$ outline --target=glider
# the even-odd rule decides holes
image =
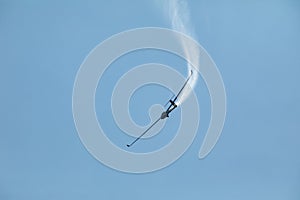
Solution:
[[[169,115],[174,109],[178,107],[178,104],[177,106],[176,102],[186,86],[191,77],[193,73],[191,70],[191,73],[178,93],[173,100],[173,97],[169,100],[167,104],[170,103],[169,107],[165,110],[157,120],[149,127],[138,137],[131,143],[126,145],[128,147],[130,147],[140,139],[159,121],[168,117],[169,117]]]

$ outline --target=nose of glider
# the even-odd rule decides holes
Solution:
[[[168,113],[167,112],[163,112],[161,115],[160,119],[166,119],[164,118],[168,117]]]

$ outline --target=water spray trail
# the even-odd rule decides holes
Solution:
[[[168,0],[169,15],[170,21],[171,19],[172,28],[177,31],[181,32],[195,39],[195,35],[191,24],[190,15],[189,9],[186,1],[184,0]],[[198,73],[188,62],[187,65],[189,76],[191,71],[195,72],[194,73],[189,82],[190,88],[185,88],[181,95],[178,97],[178,101],[177,104],[181,104],[189,95],[191,91],[194,87],[197,81],[198,77]],[[198,65],[199,61],[199,49],[195,47],[195,48],[192,47],[183,41],[181,41],[184,51],[188,59],[189,60]]]

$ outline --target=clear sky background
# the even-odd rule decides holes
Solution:
[[[32,1],[0,0],[0,89],[1,93],[0,160],[0,200],[27,199],[152,199],[180,199],[231,200],[235,199],[252,200],[300,200],[300,94],[299,90],[300,80],[300,4],[298,0],[240,1],[189,1],[190,11],[198,41],[209,53],[216,63],[223,77],[227,93],[228,107],[226,122],[221,138],[211,154],[203,160],[197,159],[198,151],[209,121],[209,98],[203,81],[199,80],[196,90],[200,102],[201,118],[199,134],[189,150],[177,161],[169,167],[153,173],[137,175],[118,172],[103,165],[92,157],[81,143],[76,131],[72,115],[72,90],[77,70],[87,54],[99,43],[114,34],[128,29],[151,26],[171,28],[163,10],[157,2],[147,1],[70,1]],[[98,89],[102,91],[103,97],[97,92],[96,99],[106,104],[115,80],[133,66],[154,60],[176,65],[181,62],[173,56],[150,51],[141,52],[119,59],[104,78]],[[158,88],[143,87],[133,98],[131,106],[134,119],[141,124],[147,124],[147,108],[153,103],[164,103],[170,94],[166,94]],[[105,130],[117,130],[111,119],[109,107],[96,104],[99,119],[107,120]],[[141,101],[145,93],[150,96],[156,89],[165,95],[159,100],[152,98],[146,102]],[[176,126],[179,109],[168,126]],[[111,136],[112,141],[122,144],[118,137]],[[178,70],[185,74],[187,70],[177,66]],[[117,68],[118,63],[125,66],[121,70]]]

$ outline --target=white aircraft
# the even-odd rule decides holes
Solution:
[[[126,145],[128,147],[130,147],[145,135],[156,123],[162,119],[169,117],[169,115],[178,105],[175,103],[178,98],[179,97],[186,86],[191,77],[193,73],[191,70],[191,73],[180,90],[177,95],[176,95],[174,99],[171,98],[168,102],[170,104],[166,111],[163,112],[160,117],[138,137],[131,143]]]

